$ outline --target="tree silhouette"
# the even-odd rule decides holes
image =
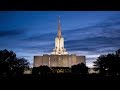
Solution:
[[[119,48],[116,52],[116,55],[120,57],[120,50]]]
[[[29,63],[26,59],[22,58],[17,58],[15,53],[13,51],[9,51],[5,49],[6,50],[0,50],[0,76],[3,77],[13,76],[23,74],[25,68],[29,68]]]
[[[47,66],[45,65],[37,67],[33,67],[32,73],[35,74],[44,74],[51,73],[51,69]]]
[[[97,71],[98,69],[100,72],[100,74],[105,75],[119,75],[120,73],[120,58],[118,54],[118,50],[115,54],[113,53],[105,55],[100,55],[96,61],[95,60],[94,65]]]
[[[71,72],[74,73],[78,73],[83,75],[88,74],[88,67],[85,67],[87,66],[83,63],[82,63],[75,65],[71,66]]]

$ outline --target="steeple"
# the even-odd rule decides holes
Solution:
[[[62,37],[61,30],[60,19],[60,15],[58,18],[58,38]]]
[[[55,48],[54,48],[52,53],[51,51],[51,54],[56,55],[67,55],[69,53],[67,53],[65,48],[64,47],[64,38],[62,37],[61,30],[60,19],[60,15],[58,18],[58,28],[57,37],[55,39]]]

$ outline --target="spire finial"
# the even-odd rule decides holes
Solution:
[[[58,18],[58,36],[59,38],[63,35],[61,35],[61,30],[60,19],[60,15]]]

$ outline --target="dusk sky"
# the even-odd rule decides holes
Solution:
[[[86,60],[87,66],[91,67],[96,59],[99,55],[104,54],[115,52],[116,50],[120,49],[120,11],[0,11],[0,50],[6,49],[11,50],[13,50],[19,57],[23,57],[27,59],[28,59],[32,66],[33,60],[33,56],[35,55],[50,54],[52,51],[54,47],[54,42],[56,35],[57,37],[58,21],[58,16],[62,17],[61,18],[62,36],[64,37],[65,43],[65,47],[68,53],[71,54],[84,55],[86,56]]]

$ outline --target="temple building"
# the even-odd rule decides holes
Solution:
[[[85,56],[78,56],[75,54],[70,54],[72,55],[68,54],[68,53],[64,47],[64,39],[61,32],[60,17],[58,19],[58,30],[57,37],[55,39],[55,46],[53,50],[50,55],[46,54],[41,55],[43,56],[34,56],[34,60],[33,67],[38,67],[42,65],[46,65],[50,67],[72,67],[70,66],[75,65],[79,63],[83,63],[86,64],[86,61]]]

